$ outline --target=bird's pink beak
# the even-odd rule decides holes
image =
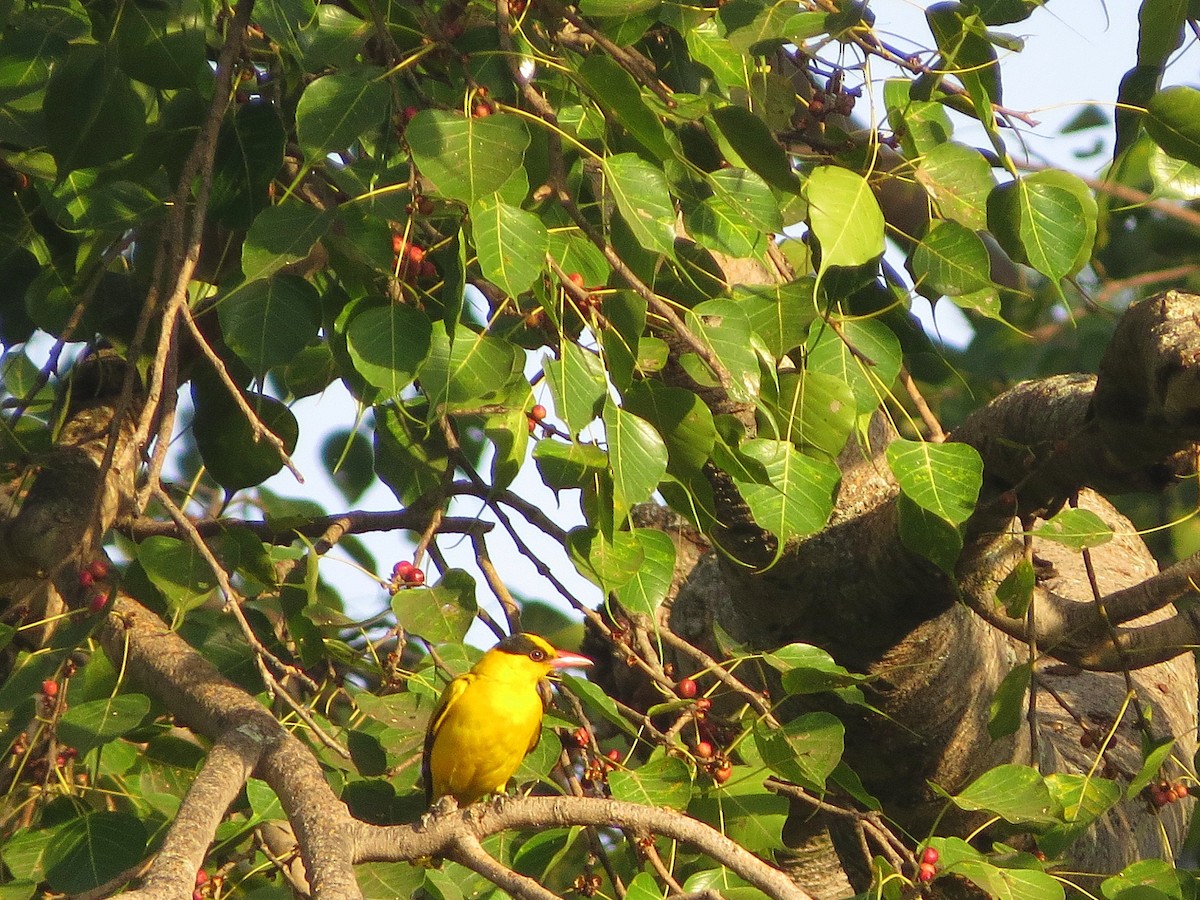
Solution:
[[[593,665],[593,661],[585,656],[560,650],[555,650],[555,657],[549,662],[554,669],[560,669],[576,667],[588,667]]]

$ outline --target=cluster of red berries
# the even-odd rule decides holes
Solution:
[[[55,764],[57,768],[64,768],[72,760],[78,756],[78,752],[77,748],[67,746],[61,748],[56,757]]]
[[[536,404],[531,408],[527,414],[528,428],[531,434],[534,432],[535,426],[539,424],[546,418],[548,411],[544,405],[540,404]]]
[[[438,270],[431,260],[427,259],[425,249],[406,240],[402,234],[392,234],[392,247],[395,255],[394,266],[398,272],[400,280],[407,281],[419,278],[423,279],[436,278],[438,274]]]
[[[472,116],[475,118],[484,118],[489,116],[495,111],[488,100],[489,90],[486,86],[480,86],[476,92],[476,98],[472,106]]]
[[[402,587],[415,587],[423,585],[425,581],[425,573],[409,560],[402,560],[395,564],[392,571],[390,586],[393,591],[398,590]]]
[[[937,875],[937,864],[940,854],[934,847],[926,847],[920,855],[917,876],[918,880],[923,883],[931,882]]]
[[[103,611],[109,600],[109,593],[103,589],[91,590],[99,582],[103,582],[108,578],[110,571],[107,561],[100,559],[95,559],[84,568],[79,571],[77,578],[81,587],[89,590],[87,606],[90,611],[97,613]]]
[[[1189,795],[1189,789],[1184,783],[1180,782],[1171,783],[1163,779],[1162,781],[1150,784],[1147,789],[1152,803],[1157,808],[1161,808],[1185,798]]]
[[[192,895],[192,900],[203,900],[220,895],[224,879],[221,875],[210,876],[206,870],[200,868],[195,875],[195,888]]]

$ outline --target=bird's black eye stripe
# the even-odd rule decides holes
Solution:
[[[528,654],[530,659],[536,662],[540,662],[546,660],[546,653],[539,648],[535,648]]]

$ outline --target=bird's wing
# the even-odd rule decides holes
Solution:
[[[422,775],[425,788],[427,805],[432,803],[433,782],[430,764],[433,746],[436,736],[450,709],[465,692],[476,676],[468,673],[453,679],[445,688],[429,721],[425,739],[422,762]]]

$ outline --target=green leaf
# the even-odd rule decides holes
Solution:
[[[591,54],[584,58],[578,70],[596,101],[606,112],[610,121],[618,122],[648,150],[660,160],[672,159],[674,155],[661,120],[645,103],[640,87],[631,75],[606,54]]]
[[[990,706],[988,728],[989,735],[993,741],[997,740],[1017,732],[1026,713],[1026,695],[1030,682],[1032,669],[1029,663],[1024,663],[1014,667],[1004,678],[995,693]]]
[[[840,321],[841,336],[823,320],[814,321],[809,332],[807,370],[831,375],[845,381],[853,390],[859,413],[869,413],[877,407],[890,389],[900,371],[903,356],[899,340],[887,325],[876,319],[850,320]]]
[[[68,820],[54,830],[54,839],[47,849],[45,856],[46,880],[55,892],[70,895],[79,895],[97,888],[133,866],[143,858],[148,838],[145,827],[140,820],[126,813],[116,812],[93,812]]]
[[[618,602],[629,612],[649,616],[652,622],[655,614],[669,592],[674,575],[675,557],[675,544],[667,533],[652,528],[638,528],[632,530],[644,553],[642,563],[627,582],[615,591]]]
[[[634,578],[645,561],[646,548],[634,533],[627,531],[613,531],[611,543],[600,530],[581,526],[571,529],[567,536],[567,552],[577,571],[608,594],[618,592]]]
[[[685,314],[685,323],[725,368],[729,375],[729,394],[736,400],[756,403],[760,385],[760,374],[749,321],[745,309],[735,302],[721,298],[715,298],[698,304]],[[682,360],[684,367],[701,384],[716,384],[715,374],[696,354],[686,353]]]
[[[733,298],[743,309],[754,332],[764,343],[774,358],[778,359],[802,343],[809,326],[816,314],[813,298],[814,278],[807,277],[782,285],[759,286],[739,285],[734,287]]]
[[[393,304],[385,307],[375,307],[359,313],[351,319],[346,332],[347,348],[356,369],[368,383],[380,389],[386,398],[396,398],[411,384],[417,371],[429,355],[432,341],[432,324],[424,314],[407,305]]]
[[[548,231],[535,214],[508,205],[500,201],[498,195],[492,194],[479,200],[471,206],[471,223],[480,265],[485,276],[505,290],[512,298],[527,291],[545,267],[545,259],[548,247]]]
[[[533,457],[544,482],[555,491],[594,485],[599,478],[606,475],[609,465],[608,454],[593,444],[572,442],[566,443],[553,440],[542,440],[535,443]]]
[[[96,44],[72,44],[64,57],[57,59],[45,93],[44,111],[48,148],[55,159],[60,177],[75,169],[102,165],[130,154],[141,146],[147,127],[147,114],[145,104],[128,77],[119,69],[116,53]]]
[[[621,732],[632,737],[638,737],[638,731],[622,716],[613,700],[597,685],[569,673],[565,673],[560,676],[563,687],[580,700],[590,715],[598,715],[613,725]]]
[[[1021,558],[997,588],[996,597],[1004,607],[1007,614],[1012,617],[1021,617],[1025,615],[1031,602],[1036,582],[1036,573],[1031,561]]]
[[[210,217],[232,228],[248,229],[259,213],[270,205],[269,187],[282,166],[287,136],[276,108],[270,103],[248,103],[240,106],[232,119],[226,119],[221,128],[214,161],[209,211]]]
[[[1011,764],[995,767],[982,775],[960,793],[949,798],[960,808],[967,811],[982,811],[999,816],[1014,824],[1031,823],[1053,823],[1060,820],[1061,809],[1054,801],[1041,775],[1031,767]]]
[[[965,860],[945,869],[947,873],[961,876],[971,881],[991,897],[1001,900],[1063,900],[1066,893],[1061,882],[1047,873],[1036,869],[1019,869],[1001,868],[984,861]]]
[[[764,762],[775,774],[818,792],[824,791],[826,781],[838,764],[844,749],[844,727],[838,718],[829,713],[817,712],[802,715],[779,728],[772,728],[760,719],[754,726],[755,743]]]
[[[1143,123],[1152,140],[1172,157],[1200,166],[1200,90],[1183,86],[1174,86],[1156,93],[1150,101]]]
[[[668,453],[662,438],[649,422],[611,403],[605,407],[603,418],[613,481],[613,501],[614,521],[622,522],[633,506],[648,499],[667,471]]]
[[[548,355],[544,358],[542,367],[554,397],[555,411],[567,425],[572,434],[577,434],[596,419],[607,396],[607,387],[604,364],[596,355],[581,348],[576,343],[564,340],[560,343],[558,359]]]
[[[692,792],[692,771],[683,760],[673,756],[656,755],[636,769],[617,769],[609,774],[608,781],[614,799],[655,807],[663,807],[679,810],[685,809],[690,801]]]
[[[832,511],[834,493],[840,478],[840,472],[832,462],[817,460],[799,453],[789,442],[754,439],[747,442],[740,448],[743,455],[763,466],[770,480],[770,485],[740,482],[738,486],[757,523],[777,537],[782,544],[792,538],[814,533],[822,528]]]
[[[274,278],[254,281],[243,285],[217,300],[217,311],[226,345],[242,359],[260,381],[272,367],[291,362],[307,344],[316,338],[321,324],[321,308],[320,295],[312,284],[297,276],[281,275]]]
[[[910,266],[917,288],[934,296],[960,296],[991,287],[989,254],[981,238],[974,232],[956,222],[943,220],[933,223],[911,255]]]
[[[898,498],[898,530],[901,542],[905,548],[931,561],[949,576],[954,577],[956,564],[963,548],[963,538],[958,528],[941,516],[921,507],[902,492]]]
[[[204,603],[214,595],[217,589],[217,582],[212,569],[191,543],[167,536],[151,536],[137,545],[137,558],[150,580],[163,594],[171,608],[178,613],[183,613]]]
[[[787,155],[763,120],[742,106],[730,105],[713,111],[711,118],[719,133],[745,165],[760,176],[769,186],[791,193],[797,193],[800,188],[800,182]]]
[[[996,183],[989,163],[978,150],[953,142],[937,143],[926,151],[921,158],[915,173],[916,180],[923,186],[937,205],[938,211],[944,219],[951,220],[975,232],[987,228],[987,200]]]
[[[514,345],[502,339],[478,334],[463,326],[456,330],[453,345],[442,328],[434,329],[429,356],[420,366],[417,374],[426,395],[434,405],[443,404],[468,407],[505,393],[514,379],[520,377],[524,359],[523,353]]]
[[[957,525],[965,521],[973,511],[982,482],[983,467],[981,458],[974,448],[964,444],[954,443],[936,444],[923,441],[897,440],[888,445],[885,456],[902,492],[918,505],[951,523]]]
[[[659,7],[660,0],[581,0],[580,7],[580,12],[587,16],[608,17],[623,17],[630,16]]]
[[[1053,798],[1063,810],[1064,823],[1055,826],[1039,835],[1038,844],[1047,854],[1060,855],[1098,819],[1120,802],[1123,794],[1122,786],[1116,782],[1091,774],[1053,773],[1046,777],[1046,783]]]
[[[779,204],[766,183],[754,172],[740,168],[728,168],[709,173],[707,179],[714,192],[728,208],[734,210],[744,223],[759,232],[774,233],[782,231],[784,224]]]
[[[421,173],[431,180],[440,195],[470,204],[499,190],[521,168],[530,138],[525,124],[516,116],[500,114],[477,118],[442,110],[422,110],[406,127],[405,136]]]
[[[779,397],[776,409],[781,440],[790,441],[799,449],[835,457],[841,452],[854,426],[857,415],[856,402],[852,389],[842,379],[819,372],[805,371],[799,373],[784,373],[779,376]]]
[[[383,70],[373,67],[362,67],[323,76],[308,84],[298,102],[296,109],[296,127],[300,144],[311,162],[316,163],[327,153],[349,150],[368,130],[385,125],[390,102],[390,94]]]
[[[881,256],[884,249],[884,218],[874,195],[865,179],[851,170],[835,166],[819,166],[811,172],[805,186],[805,192],[809,205],[809,224],[821,248],[819,279],[831,266],[852,267],[869,263]]]
[[[306,258],[316,242],[325,235],[333,221],[332,212],[319,210],[309,204],[298,202],[286,202],[262,210],[251,225],[242,249],[242,270],[247,281],[268,277],[283,268]]]
[[[1103,545],[1112,539],[1112,530],[1097,514],[1089,510],[1077,508],[1065,508],[1052,518],[1033,530],[1035,536],[1079,550]]]
[[[684,388],[667,386],[657,381],[645,380],[635,383],[624,397],[624,409],[650,423],[662,438],[668,451],[667,472],[684,481],[699,473],[708,461],[716,439],[716,431],[711,411],[695,393]]]
[[[1159,859],[1144,859],[1133,862],[1119,873],[1104,880],[1100,886],[1101,893],[1108,900],[1172,900],[1193,900],[1195,893],[1195,875],[1176,868],[1173,860]],[[1144,892],[1149,887],[1150,893]]]
[[[1073,191],[1051,184],[1020,179],[995,188],[988,199],[988,226],[1006,252],[1016,260],[1025,262],[1050,279],[1057,280],[1075,273],[1077,262],[1087,249],[1088,225],[1083,205]]]
[[[259,484],[283,468],[283,461],[277,449],[263,440],[255,440],[253,431],[244,413],[235,404],[224,385],[194,378],[191,387],[196,414],[193,419],[192,428],[200,455],[211,476],[229,492]],[[283,404],[271,397],[254,392],[244,392],[243,397],[263,425],[280,439],[287,454],[294,452],[298,438],[299,426],[292,412]]]
[[[792,643],[763,655],[763,660],[781,673],[783,687],[788,694],[807,694],[840,689],[870,681],[870,677],[853,673],[834,661],[826,650],[812,645],[801,643]]]
[[[607,157],[602,161],[608,187],[622,217],[634,236],[644,248],[670,256],[674,256],[675,224],[675,213],[666,179],[662,169],[647,162],[632,152]]]
[[[58,737],[61,742],[78,750],[81,754],[115,739],[137,728],[149,713],[151,708],[150,698],[141,694],[122,694],[117,696],[100,699],[72,706],[58,719]]]
[[[762,777],[738,778],[742,767],[735,767],[733,779],[724,785],[710,790],[707,795],[695,798],[689,806],[688,813],[720,830],[731,840],[753,853],[763,855],[782,848],[782,828],[788,814],[789,803],[786,798],[766,791],[762,786]]]
[[[392,595],[391,606],[399,626],[433,644],[462,642],[478,610],[475,592],[475,579],[463,569],[449,569],[432,587],[402,588]]]
[[[1130,782],[1125,791],[1125,796],[1131,799],[1135,797],[1153,780],[1157,778],[1163,765],[1174,750],[1175,742],[1173,737],[1167,736],[1147,746],[1144,738],[1142,750],[1144,761],[1139,771]]]

